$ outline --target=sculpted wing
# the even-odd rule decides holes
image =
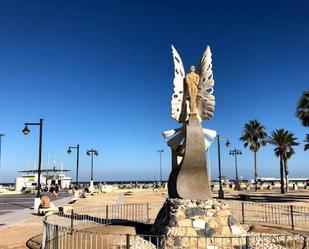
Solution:
[[[212,66],[212,54],[209,46],[208,45],[205,51],[200,62],[199,72],[200,78],[200,82],[198,86],[197,101],[197,106],[198,112],[202,120],[212,119],[214,113],[215,99],[215,98],[213,94],[213,88],[214,84]]]
[[[176,50],[172,44],[172,50],[174,65],[174,81],[173,79],[174,91],[172,96],[171,105],[171,117],[180,123],[184,121],[185,120],[187,116],[186,103],[186,95],[184,85],[185,72],[181,58]]]

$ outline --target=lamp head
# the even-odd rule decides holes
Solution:
[[[91,154],[89,150],[86,152],[86,155],[90,156],[90,154]]]
[[[231,145],[231,144],[228,138],[225,145],[227,146],[225,147],[230,147]]]
[[[95,157],[96,156],[98,156],[99,155],[96,149],[94,152]]]
[[[30,131],[27,125],[25,125],[24,129],[22,131],[24,135],[27,135],[31,132]]]
[[[69,154],[73,153],[72,152],[70,148],[69,148],[67,152]]]

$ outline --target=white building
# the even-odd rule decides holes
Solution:
[[[51,169],[42,169],[41,172],[41,176],[40,181],[42,189],[43,188],[47,186],[49,189],[49,186],[54,185],[58,185],[62,189],[69,188],[70,185],[72,181],[72,178],[65,175],[63,172],[67,172],[71,170],[56,169],[55,167]],[[34,189],[37,187],[38,177],[38,170],[25,170],[19,172],[25,173],[21,176],[16,178],[15,183],[15,189],[16,191],[20,191],[23,189]]]

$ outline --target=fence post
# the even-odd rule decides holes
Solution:
[[[54,249],[59,249],[59,230],[58,225],[55,225],[54,228],[54,234],[53,245]]]
[[[246,236],[246,247],[244,248],[249,249],[250,247],[250,241],[249,236]]]
[[[242,222],[244,225],[245,221],[245,211],[244,202],[241,203],[242,205],[241,204],[242,208]]]
[[[126,249],[130,249],[130,236],[128,233],[126,236]]]
[[[149,216],[149,204],[148,201],[146,206],[147,210],[147,223],[150,221]]]
[[[106,205],[106,225],[108,223],[109,211],[109,205]]]
[[[71,222],[70,226],[71,230],[71,236],[73,233],[74,219],[74,211],[72,208],[71,213]]]
[[[295,226],[294,228],[294,217],[293,212],[294,214],[293,209],[293,205],[290,205],[290,209],[291,221],[292,230],[294,230]]]
[[[43,234],[42,243],[42,247],[40,248],[45,249],[46,247],[47,233],[47,225],[45,219],[43,219]]]

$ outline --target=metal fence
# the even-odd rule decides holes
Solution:
[[[198,249],[202,248],[211,249],[249,249],[253,248],[262,249],[268,248],[277,249],[289,248],[294,249],[309,249],[308,244],[309,240],[306,235],[249,235],[242,237],[185,237],[169,236],[169,237],[150,235],[116,234],[106,234],[89,230],[76,230],[56,225],[49,224],[44,221],[45,235],[44,240],[43,249],[112,249],[120,248],[131,249],[165,249],[169,248]]]
[[[286,226],[292,229],[309,229],[309,208],[300,206],[289,205],[273,204],[265,203],[247,202],[231,201],[228,202],[231,212],[238,218],[240,222],[245,223],[265,223],[275,225]]]
[[[140,222],[145,223],[150,223],[154,221],[163,203],[144,203],[142,204],[131,204],[109,205],[98,206],[96,207],[85,208],[65,209],[61,212],[51,215],[45,217],[45,221],[51,224],[58,225],[62,227],[67,227],[74,228],[78,229],[87,227],[93,224],[111,224],[122,223],[128,221]]]
[[[64,211],[44,218],[44,229],[43,248],[61,249],[108,248],[204,248],[208,249],[229,248],[308,248],[308,237],[299,235],[257,236],[253,234],[246,237],[220,238],[182,237],[168,237],[168,239],[161,236],[155,236],[120,234],[105,234],[98,228],[100,224],[120,224],[130,221],[149,223],[153,223],[163,203],[145,203],[141,204],[106,205],[98,207],[84,208],[78,208]],[[231,211],[238,219],[242,223],[265,223],[274,225],[287,226],[293,229],[297,228],[302,229],[309,228],[309,209],[304,207],[249,202],[229,201],[228,203]]]
[[[78,208],[70,210],[66,210],[56,215],[47,218],[50,223],[61,225],[70,225],[73,219],[74,224],[87,226],[87,222],[91,221],[102,224],[108,224],[126,221],[134,221],[146,223],[150,223],[154,221],[163,203],[143,203],[141,204],[132,204],[110,205],[106,205],[97,207],[83,208]],[[250,202],[228,201],[231,212],[236,216],[241,223],[265,223],[274,225],[287,226],[293,229],[309,229],[309,208],[300,206],[274,204]]]

